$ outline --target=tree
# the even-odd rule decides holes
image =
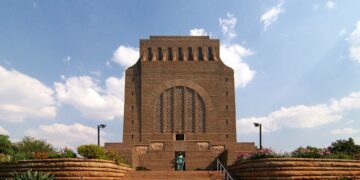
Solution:
[[[10,140],[9,141],[9,136],[5,135],[0,135],[0,154],[6,154],[8,155],[13,154],[14,151],[13,150],[12,144]]]
[[[342,153],[350,155],[352,155],[360,153],[360,145],[356,145],[353,139],[351,138],[347,139],[349,140],[342,139],[338,140],[335,142],[333,142],[329,148],[329,150],[333,153]]]
[[[17,157],[17,159],[30,159],[34,158],[34,153],[39,153],[37,152],[46,153],[55,153],[55,150],[53,146],[45,141],[46,140],[39,140],[32,137],[26,136],[19,142],[14,145]]]

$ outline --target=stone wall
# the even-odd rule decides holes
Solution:
[[[18,163],[8,164],[0,164],[0,179],[11,177],[10,173],[15,171],[18,172],[26,171],[30,169],[36,171],[47,172],[55,175],[56,179],[116,179],[122,179],[126,172],[131,170],[130,166],[124,164],[118,165],[111,161],[103,160],[86,159],[74,158],[63,158],[59,159],[49,159],[29,160],[19,161]]]
[[[358,160],[323,159],[301,158],[268,158],[270,159],[265,159],[249,161],[241,163],[228,167],[228,170],[238,179],[247,179],[251,180],[266,179],[332,179],[337,179],[346,177],[354,179],[360,179],[360,161]]]

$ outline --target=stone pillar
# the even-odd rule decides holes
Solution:
[[[142,54],[142,61],[147,61],[147,51],[144,49],[143,48],[141,52]]]
[[[208,49],[209,48],[205,47],[203,49],[203,55],[204,61],[208,61]]]
[[[194,48],[193,49],[193,57],[194,61],[198,61],[199,57],[199,55],[198,48],[196,47]]]
[[[177,61],[178,59],[178,48],[177,47],[173,47],[172,49],[173,55],[173,61]]]
[[[163,48],[162,46],[162,52],[163,56],[162,61],[167,61],[168,59],[168,53],[167,48]]]
[[[152,48],[152,55],[153,53],[152,61],[157,61],[157,56],[158,58],[157,53],[157,48]]]
[[[213,49],[213,55],[214,61],[218,61],[219,57],[219,48],[215,47]]]
[[[183,47],[182,49],[183,55],[183,61],[188,61],[188,54],[187,47]]]

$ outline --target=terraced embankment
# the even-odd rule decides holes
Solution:
[[[334,179],[345,178],[360,179],[360,160],[327,159],[300,158],[271,158],[267,159],[263,159],[243,162],[229,167],[228,166],[228,170],[238,179],[254,180],[289,179]]]
[[[35,171],[48,172],[54,175],[56,179],[110,179],[122,179],[127,172],[132,170],[129,166],[125,164],[117,165],[112,161],[93,159],[67,158],[62,158],[58,159],[47,159],[29,160],[19,161],[18,163],[8,164],[0,164],[0,179],[4,179],[8,177],[12,177],[10,173],[15,171],[18,172],[26,171],[30,169]]]

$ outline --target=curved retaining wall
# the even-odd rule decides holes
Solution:
[[[268,159],[263,159],[243,162],[228,167],[228,170],[238,179],[254,180],[287,179],[336,179],[343,178],[360,179],[360,161],[358,160],[327,159],[299,158],[270,158]]]
[[[58,159],[45,159],[31,160],[19,161],[18,163],[8,164],[0,164],[0,179],[11,177],[10,173],[15,171],[18,172],[26,171],[30,169],[35,171],[48,172],[55,175],[55,179],[122,179],[126,172],[132,170],[129,166],[124,164],[118,165],[111,161],[94,159],[67,158],[62,158]]]

